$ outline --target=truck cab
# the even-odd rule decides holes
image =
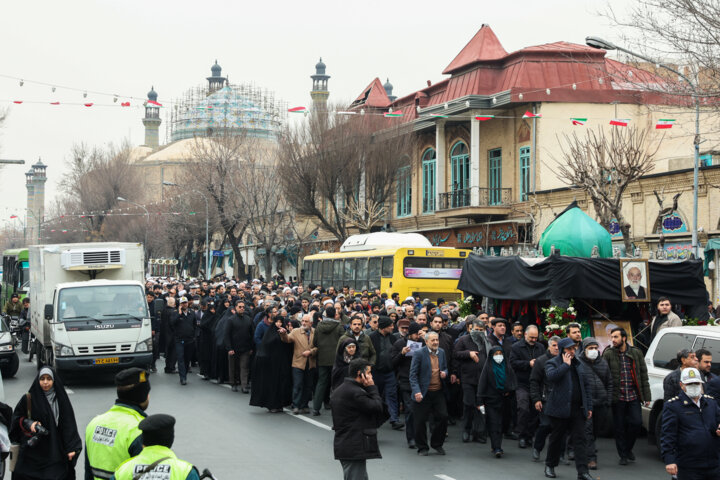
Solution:
[[[52,365],[60,371],[74,371],[101,367],[146,367],[152,363],[152,344],[150,318],[142,284],[138,282],[126,281],[93,280],[89,281],[57,284],[53,294],[53,303],[46,305],[45,318],[52,328],[51,348],[46,348],[38,358],[39,362]]]
[[[661,415],[664,403],[663,380],[671,372],[678,367],[676,359],[677,353],[684,348],[695,351],[701,348],[706,349],[712,353],[712,373],[720,375],[720,327],[710,326],[684,326],[667,328],[660,330],[651,343],[645,356],[651,393],[651,407],[642,407],[643,425],[648,432],[649,441],[659,446],[659,436],[661,424]]]

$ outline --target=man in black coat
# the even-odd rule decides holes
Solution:
[[[187,385],[187,374],[189,370],[189,365],[194,353],[196,320],[194,313],[189,311],[188,306],[188,299],[185,297],[181,297],[179,310],[172,315],[170,322],[174,337],[180,381],[181,385]]]
[[[412,396],[412,391],[409,380],[409,375],[412,358],[413,353],[408,345],[408,341],[417,342],[421,345],[424,343],[419,334],[420,330],[420,325],[414,322],[410,324],[407,335],[396,341],[393,345],[391,356],[392,365],[396,375],[402,402],[404,406],[406,431],[406,436],[408,447],[412,449],[416,448],[415,440],[414,421],[412,409],[415,402]]]
[[[530,373],[537,359],[541,357],[545,352],[544,346],[538,342],[539,331],[536,325],[529,325],[525,330],[523,339],[518,340],[511,347],[510,364],[517,377],[517,388],[515,392],[517,408],[517,420],[516,431],[519,437],[519,448],[525,448],[530,445],[537,426],[537,415],[530,398]]]
[[[393,323],[390,317],[384,316],[380,316],[378,322],[378,329],[370,333],[369,336],[376,353],[376,361],[374,368],[376,385],[388,408],[390,416],[390,423],[393,429],[398,430],[403,428],[404,424],[399,420],[398,411],[397,384],[396,376],[392,364],[392,355],[393,339],[392,335]]]
[[[378,446],[376,429],[380,421],[383,411],[383,403],[377,388],[374,384],[369,363],[363,359],[356,359],[349,362],[349,375],[342,384],[332,392],[330,400],[332,410],[334,437],[334,458],[340,460],[343,470],[344,480],[367,480],[366,459],[382,458]]]
[[[536,431],[533,443],[532,457],[534,461],[538,461],[540,457],[540,453],[544,448],[546,440],[552,429],[549,418],[544,412],[544,407],[549,391],[550,386],[546,381],[545,368],[546,362],[558,354],[558,344],[561,338],[556,335],[548,339],[548,348],[544,355],[537,359],[531,371],[530,380],[530,395],[534,409],[538,412],[539,420],[539,426]],[[565,449],[561,447],[561,452]]]
[[[549,478],[557,478],[554,469],[559,462],[564,438],[569,431],[574,446],[577,475],[578,480],[594,480],[588,471],[588,464],[586,446],[585,425],[586,419],[592,418],[592,412],[593,406],[588,377],[583,366],[575,356],[577,347],[573,338],[564,338],[558,343],[559,354],[547,362],[545,366],[547,382],[552,385],[545,408],[546,413],[550,418],[552,428],[546,461],[545,476]]]
[[[254,332],[252,326],[252,320],[249,315],[245,310],[245,302],[242,300],[236,302],[235,307],[235,313],[228,318],[225,325],[225,336],[224,341],[225,347],[228,353],[229,373],[230,381],[232,385],[232,391],[238,391],[238,383],[241,387],[243,393],[249,393],[249,377],[250,357],[254,343],[253,338]]]
[[[482,320],[475,318],[471,320],[472,326],[469,334],[460,337],[454,347],[453,354],[454,369],[458,374],[461,386],[464,411],[464,420],[462,438],[462,442],[469,442],[472,435],[480,443],[486,443],[486,433],[484,415],[476,407],[476,395],[479,377],[487,360],[489,351],[491,347],[485,333],[485,324]]]

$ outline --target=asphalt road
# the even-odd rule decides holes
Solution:
[[[208,383],[192,373],[186,386],[181,386],[177,375],[152,374],[149,413],[167,413],[177,417],[174,450],[179,457],[195,464],[200,469],[209,468],[219,480],[243,478],[260,479],[342,479],[340,464],[333,459],[330,411],[325,411],[318,418],[307,415],[295,416],[289,413],[271,414],[264,409],[248,406],[249,395],[233,392],[226,386]],[[369,477],[373,479],[466,480],[482,478],[520,479],[543,478],[543,464],[531,462],[530,450],[520,450],[514,441],[504,440],[505,457],[501,459],[491,458],[489,444],[461,443],[459,427],[451,425],[445,447],[447,456],[418,457],[415,450],[406,448],[404,432],[393,431],[386,425],[379,430],[379,441],[383,459],[368,461]],[[622,467],[618,465],[613,441],[605,438],[599,441],[599,470],[591,472],[595,478],[606,480],[614,479],[653,480],[668,478],[653,446],[641,438],[635,448],[637,463]],[[81,435],[90,419],[109,408],[115,400],[112,376],[89,376],[70,379],[68,386]],[[23,358],[16,378],[4,380],[6,403],[14,407],[31,383],[36,373],[35,367]],[[559,479],[575,479],[576,474],[574,466],[561,465],[556,470]],[[84,478],[81,461],[78,466],[78,478]]]

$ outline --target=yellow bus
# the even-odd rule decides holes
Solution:
[[[425,237],[419,234],[377,233],[351,236],[343,245],[339,253],[320,253],[304,257],[302,277],[304,285],[316,284],[327,288],[333,285],[338,292],[345,286],[352,288],[357,292],[367,290],[371,292],[377,289],[389,296],[393,293],[398,293],[402,301],[409,296],[418,296],[422,299],[428,298],[435,302],[441,297],[447,301],[460,299],[463,293],[457,288],[464,261],[467,257],[469,250],[433,246]]]

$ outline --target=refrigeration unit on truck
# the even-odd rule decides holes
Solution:
[[[38,368],[47,364],[61,371],[90,371],[101,369],[138,367],[147,368],[152,364],[152,335],[150,318],[144,290],[144,253],[142,244],[130,243],[84,243],[78,244],[40,245],[29,247],[30,260],[31,331],[36,339],[34,346]]]

